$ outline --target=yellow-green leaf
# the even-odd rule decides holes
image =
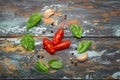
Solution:
[[[35,42],[33,36],[30,34],[26,34],[22,37],[21,42],[21,44],[26,50],[31,51],[29,50],[34,50],[35,46]]]
[[[39,23],[42,18],[42,15],[39,13],[34,13],[34,14],[30,16],[27,22],[26,26],[26,30],[28,30],[32,28],[37,24]]]

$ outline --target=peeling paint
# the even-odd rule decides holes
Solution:
[[[116,62],[120,62],[120,59],[117,59]]]
[[[112,77],[115,79],[120,79],[120,72],[114,72],[116,73],[112,74]]]
[[[117,29],[115,33],[116,36],[120,36],[120,29]],[[120,26],[119,25],[119,27],[120,27]]]

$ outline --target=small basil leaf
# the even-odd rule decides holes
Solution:
[[[48,73],[49,72],[48,68],[44,63],[37,61],[36,61],[35,65],[37,70],[44,73]]]
[[[30,16],[28,20],[26,26],[27,31],[28,30],[32,28],[42,19],[42,15],[38,13],[34,13],[34,14]]]
[[[83,41],[80,43],[79,44],[77,49],[78,53],[82,53],[88,50],[89,46],[90,47],[92,43],[92,41],[88,40],[84,41]]]
[[[73,36],[78,37],[76,38],[81,38],[82,34],[82,29],[79,25],[72,23],[70,26],[70,31],[72,32]]]
[[[31,34],[25,34],[21,40],[21,44],[26,50],[31,51],[29,50],[34,50],[35,46],[35,42],[34,39]]]
[[[51,66],[49,67],[57,69],[63,68],[63,63],[62,65],[61,61],[57,60],[51,60],[47,63]]]
[[[78,46],[77,50],[80,54],[82,47],[83,49],[83,43],[80,43]]]

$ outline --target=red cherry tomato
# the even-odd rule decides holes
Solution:
[[[67,40],[65,40],[63,41],[58,44],[54,46],[54,50],[59,51],[59,50],[63,50],[69,47],[71,43],[71,41]]]
[[[56,45],[61,42],[62,39],[64,35],[64,29],[63,28],[59,28],[58,30],[53,37],[52,41],[54,45]]]
[[[49,54],[54,54],[55,52],[53,44],[49,39],[45,38],[43,40],[43,45],[47,52],[51,53]]]

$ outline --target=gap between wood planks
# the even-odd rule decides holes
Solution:
[[[120,38],[120,36],[83,36],[80,38]],[[0,36],[0,38],[22,38],[22,36]],[[47,37],[51,38],[54,36],[32,36],[35,38],[49,38]],[[72,36],[63,36],[66,38],[70,38],[74,36]]]

